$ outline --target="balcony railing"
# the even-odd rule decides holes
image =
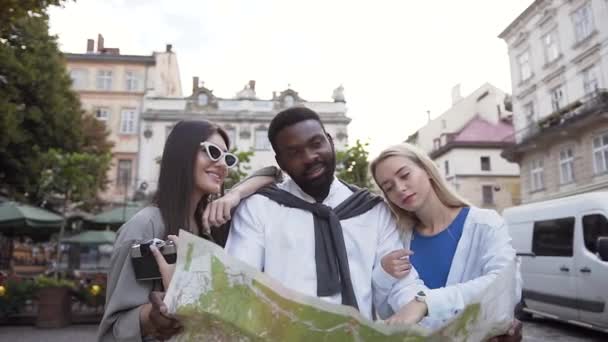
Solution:
[[[523,129],[514,133],[517,138],[516,140],[518,145],[523,144],[535,138],[549,130],[555,127],[563,126],[593,114],[608,111],[608,90],[604,89],[599,89],[579,99],[556,111],[544,118],[531,124]]]

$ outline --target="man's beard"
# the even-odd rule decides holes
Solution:
[[[303,191],[314,198],[318,201],[322,201],[329,194],[329,190],[333,181],[336,167],[335,160],[335,155],[329,160],[324,162],[316,163],[310,166],[307,170],[315,167],[320,164],[325,168],[325,170],[322,175],[312,180],[304,179],[304,177],[300,178],[293,178],[293,179]]]

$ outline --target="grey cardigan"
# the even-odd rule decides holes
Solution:
[[[130,257],[130,247],[133,243],[145,241],[154,238],[165,238],[165,228],[159,208],[150,206],[141,210],[120,228],[116,239],[108,273],[106,295],[105,311],[98,330],[98,341],[142,341],[140,329],[140,306],[149,302],[149,293],[154,290],[160,290],[161,286],[160,281],[136,281]]]

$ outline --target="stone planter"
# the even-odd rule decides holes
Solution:
[[[39,300],[38,305],[38,315],[36,319],[36,326],[40,328],[59,328],[67,326],[71,323],[71,298],[70,289],[67,287],[46,287],[38,290],[37,295]]]

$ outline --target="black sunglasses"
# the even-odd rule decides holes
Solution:
[[[220,147],[210,142],[205,141],[200,143],[201,148],[205,151],[208,156],[212,161],[216,162],[223,158],[224,158],[224,161],[228,168],[232,168],[238,164],[238,157],[233,154],[228,152],[224,152]]]

